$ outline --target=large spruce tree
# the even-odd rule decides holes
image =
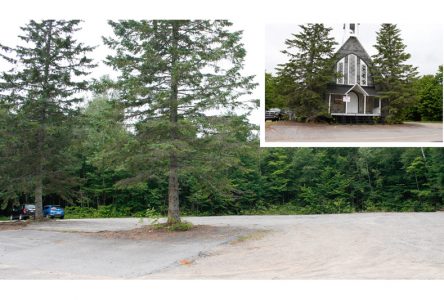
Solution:
[[[69,145],[71,136],[70,123],[71,117],[77,112],[76,104],[82,100],[78,93],[87,89],[88,85],[84,77],[93,66],[92,61],[86,55],[92,48],[76,41],[73,34],[80,29],[78,20],[45,20],[41,21],[31,21],[21,28],[23,32],[19,37],[23,44],[13,48],[0,45],[2,52],[0,56],[13,67],[0,75],[0,103],[9,113],[12,120],[5,129],[3,134],[8,138],[2,154],[2,172],[8,174],[8,185],[4,184],[3,179],[0,188],[6,194],[17,193],[29,193],[34,195],[36,207],[36,218],[42,218],[42,197],[48,194],[56,194],[62,197],[67,195],[73,181],[68,169],[70,158],[66,150]]]
[[[125,20],[117,22],[109,21],[116,37],[104,38],[105,44],[115,50],[115,55],[107,57],[107,63],[120,72],[116,85],[121,103],[125,104],[127,121],[134,124],[138,143],[129,149],[127,162],[135,175],[135,181],[143,181],[165,172],[169,179],[168,198],[168,223],[180,222],[179,205],[179,178],[182,172],[187,172],[194,166],[198,166],[203,175],[210,169],[218,169],[225,148],[229,146],[221,140],[216,139],[211,142],[205,142],[207,138],[224,132],[224,118],[215,116],[209,118],[208,113],[217,109],[231,109],[245,107],[241,95],[249,94],[254,85],[251,76],[242,76],[241,73],[246,52],[241,41],[241,32],[229,31],[231,23],[227,21],[191,20]],[[209,145],[215,146],[212,150],[208,149]],[[206,180],[209,176],[203,176],[201,180]]]
[[[278,68],[278,75],[281,83],[280,90],[287,95],[289,105],[298,116],[312,117],[322,112],[322,108],[324,103],[324,95],[327,85],[334,77],[333,67],[334,59],[334,47],[336,43],[330,35],[331,28],[326,27],[322,24],[309,24],[300,26],[301,31],[285,41],[288,50],[281,51],[285,54],[289,56],[289,61]]]
[[[373,62],[373,76],[374,82],[380,90],[380,94],[387,104],[385,107],[386,120],[390,123],[398,123],[403,121],[408,108],[414,103],[415,95],[413,88],[413,82],[417,74],[416,68],[406,63],[411,56],[406,50],[406,46],[401,37],[401,30],[394,24],[382,24],[377,34],[377,41],[375,47],[378,53],[372,56]]]

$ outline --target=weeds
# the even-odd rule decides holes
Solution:
[[[193,224],[189,222],[183,221],[184,222],[179,222],[171,224],[165,223],[157,223],[152,225],[152,228],[156,230],[178,231],[186,231],[191,230],[194,226]]]

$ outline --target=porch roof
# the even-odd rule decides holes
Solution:
[[[357,84],[355,85],[332,85],[328,87],[327,93],[332,94],[342,95],[346,95],[349,92],[354,89]],[[362,86],[358,85],[358,90],[361,89],[367,93],[367,96],[379,96],[375,88],[376,87],[372,87]]]

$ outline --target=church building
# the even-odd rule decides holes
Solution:
[[[347,32],[348,38],[336,53],[337,60],[335,66],[335,70],[339,75],[334,82],[329,83],[326,96],[328,103],[328,111],[331,116],[339,122],[348,123],[363,123],[372,122],[377,117],[383,117],[382,113],[382,104],[375,87],[370,69],[372,62],[370,57],[359,41],[356,34],[359,24],[344,24],[344,28]],[[377,119],[382,120],[382,118]]]

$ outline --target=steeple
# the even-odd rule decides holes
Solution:
[[[359,23],[344,23],[343,26],[344,34],[347,39],[350,36],[357,36],[357,35],[359,32]]]

